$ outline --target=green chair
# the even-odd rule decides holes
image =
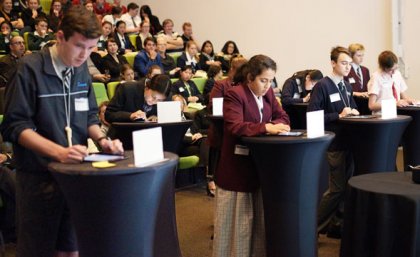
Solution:
[[[28,40],[28,36],[30,32],[24,32],[23,36],[24,40],[25,48],[27,50],[29,49],[28,45],[29,47]]]
[[[206,78],[192,78],[192,80],[196,85],[201,94],[203,94],[204,89],[205,85],[205,84],[207,80]]]
[[[1,124],[4,118],[4,115],[2,113],[0,116],[0,124]]]
[[[127,60],[127,62],[132,66],[130,67],[134,67],[134,62],[135,56],[136,56],[138,52],[130,52],[132,53],[128,53],[124,54],[124,55]]]
[[[175,52],[171,53],[168,53],[168,55],[172,57],[174,59],[175,63],[176,64],[177,64],[177,60],[180,55],[181,57],[182,52]]]
[[[92,84],[94,91],[98,107],[103,101],[108,101],[109,99],[107,94],[106,89],[104,84],[99,82],[94,82]]]
[[[50,10],[52,0],[40,0],[40,6],[42,6],[42,9],[44,13],[48,14]]]
[[[178,169],[187,169],[192,168],[198,165],[199,161],[199,157],[193,155],[191,156],[179,157],[179,160]]]
[[[129,39],[131,43],[135,48],[137,50],[138,50],[136,42],[136,39],[138,35],[136,34],[130,34],[129,37]]]
[[[170,79],[172,84],[179,80],[179,78],[172,78]]]
[[[117,82],[111,82],[107,84],[107,90],[108,98],[111,99],[112,99],[115,94],[116,89],[117,87],[120,83],[120,81],[115,81]]]

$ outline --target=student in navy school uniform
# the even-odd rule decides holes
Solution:
[[[304,70],[296,72],[289,78],[285,81],[282,90],[281,98],[283,107],[285,107],[293,103],[304,103],[309,102],[310,97],[310,93],[313,87],[319,80],[323,78],[323,74],[318,70]]]
[[[368,90],[367,85],[370,78],[370,74],[369,70],[365,67],[360,64],[363,62],[365,47],[361,44],[355,43],[349,45],[348,49],[352,58],[351,68],[350,72],[344,79],[351,84],[353,91],[354,97],[362,97],[367,98],[369,97],[367,92]]]
[[[118,52],[121,55],[131,52],[135,51],[134,47],[131,43],[128,36],[125,32],[126,32],[126,23],[121,20],[117,22],[114,35],[115,40],[117,43],[119,49]]]
[[[180,79],[177,81],[172,85],[172,94],[179,94],[183,96],[189,104],[190,103],[199,103],[197,102],[203,103],[204,99],[203,96],[198,89],[196,85],[191,79],[193,74],[192,72],[192,68],[189,64],[180,69]]]
[[[324,110],[324,120],[326,130],[335,132],[335,137],[327,152],[327,159],[329,166],[329,188],[321,200],[318,212],[318,232],[321,233],[327,232],[327,236],[337,238],[341,237],[341,229],[343,213],[343,202],[348,179],[352,176],[354,169],[353,159],[351,153],[346,147],[345,139],[336,123],[338,119],[350,115],[359,115],[355,102],[352,96],[352,89],[349,83],[344,81],[344,77],[349,74],[352,60],[349,52],[346,48],[338,46],[332,49],[330,57],[333,70],[331,74],[323,78],[314,86],[311,98],[309,102],[308,111]]]

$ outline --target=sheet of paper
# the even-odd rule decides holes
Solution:
[[[94,153],[96,154],[91,154],[85,157],[83,160],[89,162],[98,162],[113,161],[122,160],[126,158],[125,156],[121,155],[104,154],[100,153]]]
[[[212,111],[213,115],[218,116],[223,116],[223,97],[219,97],[221,98],[213,98],[212,101]]]
[[[155,128],[146,129],[135,131],[133,133],[133,142],[134,160],[135,166],[141,167],[156,163],[164,160],[163,146],[162,133],[162,129],[160,126]]]
[[[308,112],[306,113],[307,125],[307,137],[309,138],[313,138],[323,136],[325,132],[324,131],[324,110],[320,110],[318,111]]]
[[[393,98],[389,98],[391,99],[386,99],[381,101],[381,118],[384,119],[388,119],[395,118],[397,117],[397,113],[396,100]]]
[[[166,101],[164,102],[158,102],[157,107],[158,121],[159,123],[172,122],[178,122],[182,121],[181,111],[181,103],[178,101]]]

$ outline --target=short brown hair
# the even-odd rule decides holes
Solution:
[[[349,52],[350,52],[350,56],[353,57],[357,51],[364,51],[365,49],[363,45],[358,43],[352,43],[354,44],[350,44],[348,48]]]
[[[189,22],[184,22],[182,26],[182,28],[184,31],[186,27],[192,27],[192,24]]]
[[[386,71],[393,68],[396,63],[397,65],[398,61],[398,57],[391,51],[384,51],[379,55],[378,60],[379,67],[383,70]]]
[[[76,32],[80,34],[89,39],[93,39],[98,38],[102,35],[102,28],[95,14],[95,13],[89,11],[82,6],[72,6],[65,14],[60,24],[59,30],[63,31],[65,39],[68,40]]]
[[[331,62],[332,61],[337,62],[338,58],[341,53],[343,53],[349,56],[351,56],[349,50],[346,48],[339,46],[332,48],[330,55]]]

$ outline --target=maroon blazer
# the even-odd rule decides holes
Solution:
[[[232,82],[233,81],[228,78],[222,80],[216,81],[210,93],[209,102],[207,106],[209,113],[212,113],[212,100],[213,98],[224,97],[224,96],[228,90],[229,89],[233,87]],[[222,131],[218,131],[218,129],[212,122],[211,124],[208,131],[208,135],[207,142],[209,146],[218,149],[220,149],[222,142]]]
[[[367,86],[368,82],[370,79],[370,74],[369,70],[365,67],[360,65],[363,79],[363,85],[361,85],[359,77],[358,77],[356,72],[353,67],[352,65],[351,68],[350,72],[348,76],[344,77],[345,81],[349,82],[351,85],[354,93],[355,92],[366,92],[368,91]],[[353,80],[354,78],[354,83],[351,83],[350,80]]]
[[[234,154],[235,146],[242,144],[240,138],[243,136],[254,136],[266,134],[265,124],[268,123],[278,124],[276,123],[290,124],[288,115],[280,106],[271,87],[263,98],[263,118],[260,124],[260,116],[258,107],[254,97],[247,85],[240,84],[228,90],[224,98],[223,106],[224,120],[224,132],[220,160],[215,175],[216,184],[220,187],[226,190],[242,192],[254,192],[259,186],[259,182],[257,172],[251,156],[240,155]]]

